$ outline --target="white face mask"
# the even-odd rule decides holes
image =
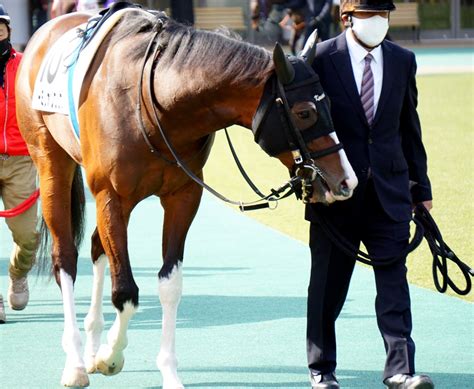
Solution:
[[[366,19],[362,19],[352,16],[352,30],[355,34],[358,39],[362,42],[369,47],[376,47],[382,42],[386,35],[389,27],[388,19],[378,15],[376,15]]]

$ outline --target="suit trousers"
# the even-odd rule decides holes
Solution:
[[[9,229],[12,233],[12,237],[14,242],[10,260],[9,273],[14,278],[20,278],[26,275],[32,267],[34,263],[38,238],[37,229],[37,205],[36,203],[30,208],[17,216],[5,219]],[[36,189],[36,169],[30,156],[11,156],[5,160],[0,160],[0,193],[5,209],[10,209],[20,204],[33,194]]]
[[[312,222],[310,228],[310,245],[312,260],[310,282],[308,290],[307,323],[307,348],[308,366],[314,374],[334,372],[336,368],[336,342],[335,323],[342,309],[348,292],[350,280],[354,269],[355,260],[341,252],[320,228],[316,222]],[[369,254],[378,257],[398,256],[407,246],[409,237],[409,221],[403,222],[393,221],[384,211],[377,196],[372,178],[360,183],[352,199],[329,206],[317,205],[317,212],[323,213],[334,223],[337,228],[356,248],[363,242]],[[387,355],[383,379],[399,373],[413,374],[415,346],[411,336],[412,325],[409,290],[406,274],[405,257],[390,266],[374,267],[376,290],[375,307],[378,327],[382,336]],[[361,336],[361,332],[357,330],[357,336]]]

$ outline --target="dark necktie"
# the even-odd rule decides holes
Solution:
[[[360,98],[369,126],[373,126],[372,125],[374,114],[374,79],[373,74],[371,68],[371,62],[373,58],[369,52],[365,58],[365,65],[363,73],[361,89]]]

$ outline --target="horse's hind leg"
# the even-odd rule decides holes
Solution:
[[[138,288],[133,278],[127,248],[127,227],[130,214],[133,204],[117,195],[110,187],[99,191],[96,195],[97,211],[97,224],[99,235],[109,261],[112,280],[112,301],[116,311],[116,318],[107,335],[107,343],[100,346],[95,359],[96,369],[105,375],[113,375],[118,373],[122,370],[124,362],[123,350],[127,347],[127,332],[129,321],[136,311],[138,306]]]
[[[92,249],[93,273],[93,284],[90,309],[84,321],[84,326],[86,334],[86,341],[84,353],[84,358],[87,372],[92,373],[96,371],[95,357],[100,346],[101,336],[104,326],[104,318],[102,309],[103,299],[103,289],[106,263],[107,259],[104,252],[97,229],[92,234]]]
[[[49,151],[38,157],[33,153],[31,154],[37,166],[40,179],[41,200],[43,216],[53,239],[52,251],[53,271],[57,282],[61,289],[63,302],[64,318],[64,330],[62,340],[62,345],[66,355],[66,361],[62,376],[61,383],[65,386],[84,387],[90,385],[82,357],[82,344],[79,329],[77,322],[74,295],[74,284],[77,272],[77,260],[78,254],[73,237],[79,232],[74,226],[75,222],[71,216],[71,192],[74,174],[80,175],[80,171],[77,166],[63,150],[48,136],[38,137],[42,143],[41,148]],[[74,180],[74,185],[83,190],[82,180]]]
[[[177,374],[177,361],[175,349],[175,339],[177,312],[182,293],[182,265],[185,239],[189,228],[198,208],[203,190],[192,181],[188,186],[173,194],[161,197],[161,201],[165,212],[164,217],[163,240],[163,257],[164,263],[159,273],[159,296],[162,307],[162,336],[160,350],[157,360],[157,365],[163,375],[163,389],[171,389],[184,388]]]

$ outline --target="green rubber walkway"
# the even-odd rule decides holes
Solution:
[[[184,272],[184,293],[180,307],[177,334],[177,348],[180,374],[186,388],[308,388],[305,355],[305,305],[309,268],[309,251],[305,245],[264,226],[205,195],[200,209],[188,236]],[[136,281],[140,289],[140,310],[131,323],[124,369],[119,375],[109,377],[90,375],[91,388],[161,388],[161,377],[154,363],[160,345],[161,311],[157,294],[157,274],[161,261],[160,257],[162,212],[158,199],[150,199],[141,203],[134,211],[130,226],[130,251]],[[59,290],[54,282],[31,276],[30,280],[31,300],[25,311],[15,312],[7,308],[7,323],[0,326],[0,388],[58,388],[65,357],[61,347],[62,325],[62,308]],[[438,388],[474,388],[474,304],[415,287],[411,287],[414,318],[414,338],[417,344],[417,370],[431,375]],[[380,381],[384,363],[384,351],[374,315],[374,283],[371,270],[358,266],[354,275],[349,296],[338,323],[339,364],[337,372],[342,388],[382,388]],[[76,286],[77,309],[81,324],[87,312],[92,279],[88,241],[80,251],[79,274]],[[0,223],[0,289],[6,297],[9,242],[6,224]],[[110,279],[106,281],[105,292],[105,315],[108,329],[115,315],[110,302]],[[88,235],[93,231],[95,215],[93,202],[88,202]]]

